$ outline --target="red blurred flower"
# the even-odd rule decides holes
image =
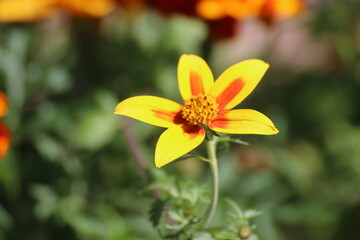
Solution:
[[[209,29],[209,38],[215,40],[231,38],[231,37],[235,36],[237,28],[237,23],[239,22],[235,19],[230,17],[226,17],[216,20],[210,20],[206,21],[208,25]]]
[[[11,137],[10,132],[5,124],[1,121],[0,122],[0,159],[4,158],[7,152],[10,145],[11,139]],[[2,117],[6,115],[8,111],[8,102],[7,97],[4,93],[0,92],[0,117]]]
[[[0,160],[4,158],[7,152],[10,145],[11,139],[10,133],[7,127],[4,123],[0,121]]]
[[[180,0],[171,0],[173,1],[165,0],[144,0],[147,4],[166,16],[177,14],[181,14],[186,15],[192,17],[196,17],[205,20],[209,28],[209,38],[214,39],[219,39],[228,38],[234,36],[236,31],[236,19],[225,15],[215,19],[206,17],[199,12],[199,5],[201,2],[201,0],[186,0],[188,1]]]
[[[179,13],[190,16],[196,16],[196,7],[198,0],[170,0],[172,1],[166,0],[145,0],[148,4],[149,5],[153,7],[163,14],[168,15]]]

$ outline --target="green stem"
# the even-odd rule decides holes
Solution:
[[[214,136],[212,136],[210,140],[206,141],[206,145],[207,149],[210,168],[211,172],[212,186],[212,192],[211,201],[206,213],[204,220],[206,225],[210,222],[215,211],[218,200],[219,186],[219,178],[217,161],[216,154],[216,146],[217,142]]]

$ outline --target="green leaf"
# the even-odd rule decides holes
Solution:
[[[192,237],[193,240],[212,240],[214,239],[210,233],[205,232],[202,232],[198,233],[194,233]]]
[[[226,198],[225,200],[229,205],[236,213],[237,216],[242,217],[244,216],[243,212],[240,208],[233,200]]]
[[[167,201],[168,200],[156,199],[152,204],[149,213],[149,218],[151,222],[154,227],[158,226],[160,220],[162,215],[162,212]]]
[[[262,213],[263,212],[253,209],[248,209],[250,210],[246,210],[244,214],[244,216],[248,219],[256,217],[261,215]]]
[[[183,211],[182,211],[179,209],[170,209],[168,212],[168,214],[171,220],[176,221],[174,222],[181,223],[185,223],[186,219],[184,215]],[[182,227],[183,224],[181,224]]]

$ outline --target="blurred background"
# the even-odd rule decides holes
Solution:
[[[155,143],[163,129],[112,114],[116,104],[127,97],[143,94],[159,96],[182,102],[177,87],[177,62],[182,53],[192,53],[204,57],[216,76],[233,64],[248,58],[259,58],[269,63],[270,68],[256,89],[239,107],[260,110],[272,120],[281,132],[276,136],[242,135],[241,139],[250,143],[250,146],[231,145],[229,150],[219,149],[220,195],[231,198],[243,207],[259,209],[264,213],[255,219],[258,236],[264,240],[360,240],[360,108],[360,1],[354,0],[82,0],[0,0],[0,195],[0,239],[19,240],[76,239],[95,240],[160,239],[147,217],[153,197],[143,189],[150,183],[149,172],[174,175],[181,179],[190,179],[208,184],[209,172],[208,166],[197,160],[186,160],[156,170],[153,161]],[[214,222],[220,222],[225,203],[220,201]]]

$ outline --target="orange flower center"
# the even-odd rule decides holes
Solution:
[[[182,117],[190,123],[197,125],[202,124],[206,124],[216,116],[217,116],[218,112],[218,105],[213,97],[208,96],[201,94],[200,94],[196,96],[192,96],[190,99],[185,102],[185,106],[182,109]]]

